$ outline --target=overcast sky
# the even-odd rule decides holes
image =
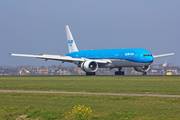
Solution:
[[[173,63],[180,66],[180,1],[178,0],[100,0],[52,0],[54,1],[46,0],[0,0],[0,66],[5,65],[9,66],[11,65],[15,66],[22,65],[56,65],[61,64],[61,62],[55,61],[46,61],[34,58],[13,57],[5,53],[18,53],[37,54],[41,53],[63,55],[68,54],[67,37],[66,39],[65,25],[69,25],[71,31],[79,50],[90,49],[101,49],[136,48],[143,48],[155,55],[174,52],[176,54],[168,59],[168,63]],[[164,63],[165,59],[170,57],[164,57],[155,60],[154,64]]]

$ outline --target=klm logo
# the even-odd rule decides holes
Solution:
[[[72,46],[73,40],[68,40],[69,47],[70,46]]]

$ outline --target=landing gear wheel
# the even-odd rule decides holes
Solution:
[[[124,71],[122,72],[123,71],[118,71],[114,73],[116,74],[114,75],[124,75]]]
[[[118,68],[118,71],[114,73],[116,74],[114,75],[124,75],[124,71],[121,71],[122,68]]]
[[[145,73],[144,71],[142,75],[147,75],[146,71]]]
[[[86,76],[87,75],[91,76],[96,75],[95,72],[86,72]]]

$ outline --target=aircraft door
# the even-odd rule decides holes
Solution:
[[[71,57],[75,57],[75,55],[73,53]]]
[[[101,59],[104,59],[104,54],[102,54],[101,57]]]
[[[134,61],[137,61],[137,57],[138,53],[134,53]]]
[[[120,59],[123,59],[123,53],[120,54]]]

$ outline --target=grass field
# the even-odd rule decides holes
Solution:
[[[83,105],[91,107],[94,116],[93,119],[106,120],[129,119],[134,119],[132,120],[141,119],[154,119],[180,119],[180,98],[171,98],[149,97],[125,96],[112,96],[90,95],[83,95],[61,94],[49,94],[27,93],[0,93],[0,120],[14,120],[21,115],[27,115],[31,119],[37,118],[47,120],[53,120],[64,119],[72,109],[74,105]],[[40,90],[67,91],[77,91],[100,92],[128,93],[143,93],[166,94],[180,94],[180,77],[136,77],[131,77],[0,77],[0,89],[21,90]]]
[[[136,77],[132,76],[134,77],[0,77],[0,89],[19,90],[45,90],[50,91],[48,90],[57,91],[74,91],[93,92],[100,92],[121,93],[132,93],[161,94],[176,94],[180,95],[180,77]]]
[[[53,94],[21,93],[0,93],[0,119],[5,120],[10,119],[14,120],[21,115],[28,115],[32,119],[40,116],[41,118],[46,120],[59,119],[64,119],[72,109],[74,105],[84,105],[92,108],[94,119],[106,120],[127,119],[134,119],[132,120],[141,119],[158,119],[156,120],[163,119],[180,119],[180,98],[169,98],[147,97],[138,97],[132,96],[134,97],[120,96],[110,96],[88,95],[81,95],[59,94]]]

